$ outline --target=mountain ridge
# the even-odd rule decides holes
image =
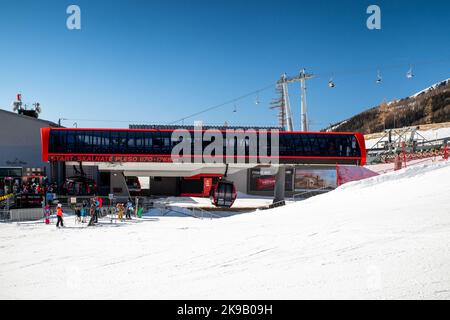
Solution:
[[[387,129],[446,122],[450,122],[450,78],[434,84],[408,97],[388,102],[384,102],[379,105],[366,110],[345,120],[341,121],[322,130],[328,132],[360,132],[364,134],[370,134],[383,131]]]

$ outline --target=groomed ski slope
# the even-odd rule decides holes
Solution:
[[[14,224],[0,224],[0,298],[60,299],[65,298],[127,299],[131,298],[170,299],[299,299],[306,298],[399,299],[450,298],[450,164],[416,167],[348,184],[333,192],[281,208],[215,220],[197,220],[189,218],[148,218],[138,222],[87,229],[76,229],[71,217],[65,221],[73,227],[59,230],[52,226],[37,224],[20,225]]]

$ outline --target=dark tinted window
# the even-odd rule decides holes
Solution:
[[[171,132],[156,132],[152,131],[144,132],[124,131],[102,130],[95,131],[79,130],[52,130],[50,134],[49,145],[49,152],[58,153],[88,153],[121,154],[170,154],[173,147],[177,141],[171,141]],[[357,157],[361,156],[358,142],[355,136],[350,134],[279,134],[279,156],[346,157]],[[246,141],[238,142],[235,137],[232,139],[226,139],[224,133],[224,147],[223,154],[227,154],[225,147],[232,147],[236,153],[238,143],[245,143],[248,153],[248,144]],[[271,153],[271,136],[268,135],[267,144],[269,156]],[[194,149],[194,142],[192,138],[192,152]],[[202,146],[205,147],[210,143],[207,143]]]

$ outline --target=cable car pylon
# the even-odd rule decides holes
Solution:
[[[288,88],[288,78],[285,72],[277,83],[278,88],[281,93],[281,98],[280,105],[275,106],[281,108],[280,117],[280,123],[282,127],[287,127],[287,131],[293,131],[292,111],[291,111],[289,95]]]
[[[301,117],[300,121],[301,131],[309,131],[308,122],[307,108],[306,97],[306,81],[315,77],[315,75],[310,73],[306,73],[306,71],[303,67],[300,71],[298,76],[291,77],[287,77],[284,73],[281,78],[277,83],[277,87],[281,87],[282,101],[282,107],[284,107],[284,112],[285,122],[288,128],[288,131],[293,131],[292,116],[289,100],[288,89],[288,84],[298,82],[300,83],[301,103]]]

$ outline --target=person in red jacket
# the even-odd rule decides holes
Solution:
[[[60,204],[58,204],[57,209],[57,222],[56,227],[60,228],[59,227],[59,224],[61,224],[61,227],[64,227],[63,222],[63,214],[62,205]]]

